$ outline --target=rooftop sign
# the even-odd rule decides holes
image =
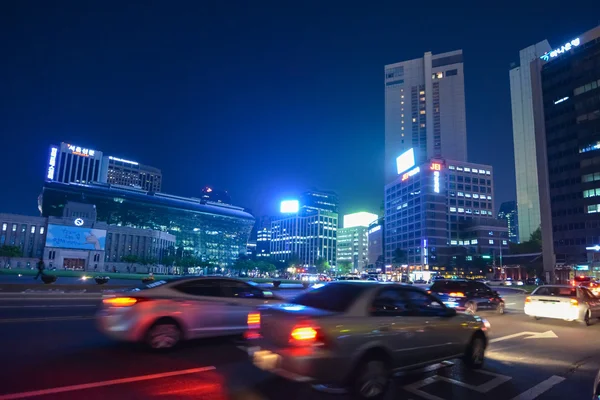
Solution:
[[[548,61],[553,58],[554,58],[567,51],[569,51],[573,48],[579,46],[581,42],[579,38],[576,38],[567,43],[559,48],[552,50],[551,51],[546,53],[540,57],[543,61]]]

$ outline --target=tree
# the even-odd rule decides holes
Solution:
[[[392,259],[392,263],[398,265],[407,264],[407,252],[404,250],[400,248],[396,248],[393,253]]]
[[[124,262],[129,263],[129,268],[133,267],[133,264],[137,263],[139,260],[139,259],[136,255],[132,254],[130,254],[128,255],[122,256],[121,260]]]
[[[263,273],[272,273],[276,271],[276,267],[272,263],[264,261],[253,261],[253,262],[258,270]]]
[[[542,249],[541,229],[538,227],[530,236],[530,240],[522,242],[518,244],[516,243],[509,243],[509,249],[511,254],[522,254],[541,253]]]
[[[353,263],[349,261],[342,261],[338,263],[338,269],[340,274],[343,275],[350,273],[352,269],[353,265]]]
[[[15,257],[22,257],[22,251],[20,247],[18,246],[8,245],[4,245],[0,247],[0,255],[4,260],[4,266],[7,267],[11,264],[10,263],[11,259]]]
[[[302,259],[296,254],[292,254],[288,260],[287,261],[287,266],[290,267],[299,267],[303,265],[304,263]]]
[[[316,260],[315,265],[316,269],[318,273],[323,273],[327,272],[330,268],[330,264],[329,263],[325,258],[321,257]]]

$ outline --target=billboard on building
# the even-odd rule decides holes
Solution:
[[[397,174],[401,174],[414,166],[415,166],[415,159],[414,150],[415,149],[411,148],[399,156],[398,156],[396,160],[397,168]]]
[[[297,213],[299,210],[299,201],[297,200],[285,200],[281,202],[280,207],[280,212],[283,213]]]
[[[106,230],[78,227],[59,225],[49,224],[48,226],[46,238],[46,247],[65,248],[87,250],[105,250],[106,234]]]

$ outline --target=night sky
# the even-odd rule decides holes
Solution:
[[[464,50],[469,161],[492,164],[496,174],[496,204],[515,199],[514,168],[508,70],[510,63],[518,60],[518,50],[547,38],[555,48],[600,23],[598,1],[547,1],[493,2],[499,6],[462,6],[462,1],[426,2],[278,1],[41,1],[7,0],[0,3],[0,31],[2,38],[0,73],[0,211],[36,215],[37,198],[42,186],[49,145],[65,141],[163,169],[163,192],[186,196],[198,196],[205,185],[229,190],[235,204],[250,208],[255,215],[274,214],[279,200],[312,187],[339,192],[342,213],[364,210],[378,213],[383,194],[384,104],[384,65],[420,57],[427,51],[437,53],[460,49]]]

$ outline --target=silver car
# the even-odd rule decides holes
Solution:
[[[600,318],[600,300],[588,289],[584,287],[578,287],[566,285],[544,285],[538,287],[531,295],[526,298],[524,308],[524,313],[537,319],[544,318],[551,318],[582,322],[589,326],[595,319]]]
[[[118,340],[134,342],[144,342],[154,349],[166,349],[174,347],[180,340],[209,337],[242,334],[246,331],[248,313],[258,306],[280,301],[272,292],[259,288],[256,284],[236,279],[221,277],[197,277],[154,282],[140,289],[134,289],[103,297],[102,307],[97,315],[97,324],[100,330],[108,336]]]
[[[413,368],[448,359],[462,357],[468,366],[477,368],[482,366],[487,342],[488,322],[476,316],[457,315],[456,311],[445,306],[440,300],[421,289],[402,284],[370,282],[340,281],[319,285],[295,298],[291,303],[262,307],[248,316],[250,337],[255,337],[250,341],[249,354],[257,367],[294,381],[346,387],[361,398],[375,399],[384,396],[394,371]]]

